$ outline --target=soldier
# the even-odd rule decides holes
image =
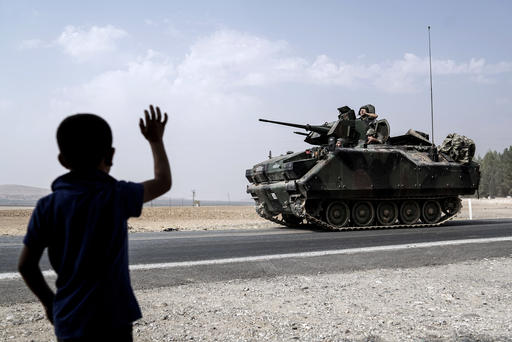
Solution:
[[[367,134],[367,144],[382,144],[383,142],[383,138],[376,132],[374,128],[370,127],[372,128],[369,128],[366,134]]]
[[[360,120],[366,121],[368,125],[368,129],[366,134],[367,136],[367,144],[383,144],[383,137],[376,131],[375,126],[376,120],[378,116],[375,112],[375,108],[372,104],[368,104],[361,107],[359,111]]]
[[[359,111],[359,115],[361,120],[365,120],[369,123],[373,123],[378,116],[375,112],[375,108],[372,104],[368,104],[366,105],[361,107]]]

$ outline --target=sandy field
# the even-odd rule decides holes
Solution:
[[[274,223],[264,220],[257,215],[253,206],[205,206],[201,207],[145,207],[140,218],[129,219],[129,232],[147,232],[169,230],[209,230],[232,229],[256,229],[276,227]],[[24,235],[28,221],[33,208],[7,207],[0,207],[0,235]],[[472,199],[471,202],[473,219],[501,218],[512,218],[512,199]],[[463,202],[463,207],[456,219],[469,219],[469,207],[468,202],[466,198]]]

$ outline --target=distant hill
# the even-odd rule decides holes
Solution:
[[[6,184],[8,185],[0,185],[0,196],[4,197],[5,196],[43,196],[50,193],[50,189],[20,185]]]
[[[7,184],[9,185],[0,185],[0,206],[35,206],[38,199],[52,192],[48,189],[19,185]],[[163,197],[151,202],[146,203],[145,206],[192,206],[192,200],[190,199],[175,198]],[[202,200],[200,202],[202,206],[235,206],[252,205],[255,203],[251,201],[230,201]]]
[[[38,199],[50,193],[49,189],[28,186],[8,184],[6,185],[0,185],[0,205],[25,206],[34,206]]]

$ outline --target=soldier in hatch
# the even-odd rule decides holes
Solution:
[[[367,136],[367,144],[383,144],[384,137],[376,131],[376,120],[378,116],[375,112],[375,108],[372,104],[368,104],[361,107],[359,111],[360,120],[366,121],[368,125],[368,129],[366,134]]]
[[[375,108],[372,104],[368,104],[366,105],[361,107],[359,111],[359,115],[361,120],[364,120],[370,123],[374,122],[378,116],[375,112]]]

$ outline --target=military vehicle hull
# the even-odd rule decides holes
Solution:
[[[332,229],[348,229],[366,227],[381,227],[438,225],[454,216],[461,208],[459,195],[473,195],[478,188],[480,175],[478,164],[473,162],[463,163],[452,161],[437,152],[436,147],[421,145],[400,145],[381,144],[337,148],[317,147],[301,152],[285,155],[269,159],[246,171],[246,176],[250,183],[247,190],[256,202],[256,210],[263,217],[272,221],[288,225],[312,224]]]

